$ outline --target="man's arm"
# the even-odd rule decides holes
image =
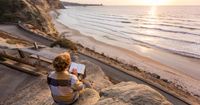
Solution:
[[[77,76],[76,76],[72,74],[71,75],[71,85],[72,89],[76,91],[80,91],[80,90],[84,89],[84,84],[78,80]]]

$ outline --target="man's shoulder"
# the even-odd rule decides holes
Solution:
[[[51,71],[53,72],[49,72],[47,76],[47,77],[51,77],[55,75],[56,74],[55,71]]]
[[[65,80],[69,80],[70,78],[74,78],[76,77],[71,77],[71,76],[67,71],[63,72],[59,72],[53,71],[48,73],[48,78],[51,78]]]

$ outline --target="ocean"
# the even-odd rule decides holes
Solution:
[[[200,7],[196,6],[190,7],[192,6],[161,6],[156,7],[134,6],[100,6],[98,7],[65,7],[68,9],[61,10],[61,14],[58,20],[65,25],[78,30],[85,35],[90,36],[94,38],[99,41],[110,44],[127,49],[134,50],[132,46],[139,46],[151,48],[164,50],[169,52],[178,54],[184,56],[196,58],[200,58]]]

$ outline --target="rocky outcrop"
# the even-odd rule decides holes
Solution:
[[[101,95],[101,99],[99,96],[97,92],[91,89],[86,89],[80,96],[79,100],[73,105],[172,105],[171,103],[166,100],[166,98],[156,91],[148,86],[131,82],[124,82],[102,89],[100,93]]]
[[[95,64],[88,61],[80,61],[80,63],[85,64],[87,68],[86,69],[86,73],[87,75],[85,79],[91,83],[93,84],[94,89],[98,91],[99,93],[101,89],[108,87],[112,85],[113,85],[112,82],[111,83],[109,79],[98,65],[95,65]]]
[[[156,91],[148,86],[131,82],[124,82],[114,85],[110,82],[108,78],[101,69],[100,67],[88,61],[77,61],[84,64],[85,64],[87,68],[86,69],[87,75],[86,80],[91,81],[89,82],[94,83],[94,88],[99,92],[100,92],[101,97],[99,101],[98,102],[94,104],[98,99],[99,98],[97,94],[95,96],[95,92],[90,91],[92,90],[88,90],[82,95],[81,95],[80,99],[76,105],[171,105],[171,103],[166,100],[166,98]]]
[[[80,94],[79,100],[73,105],[93,105],[97,103],[100,98],[99,93],[93,89],[85,89],[81,95]]]
[[[57,36],[58,33],[54,27],[54,26],[51,21],[51,18],[48,13],[50,10],[55,9],[61,8],[61,4],[59,0],[1,0],[0,3],[0,22],[16,22],[21,21],[21,22],[33,25],[34,27],[47,34],[53,36]]]
[[[166,100],[164,96],[163,96],[159,93],[153,89],[148,86],[140,84],[139,84],[132,82],[124,82],[117,84],[118,85],[111,86],[102,90],[101,93],[101,98],[97,104],[94,105],[171,105],[171,103],[170,103]]]

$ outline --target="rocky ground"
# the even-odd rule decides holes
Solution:
[[[96,105],[171,105],[163,96],[153,89],[145,85],[139,84],[132,82],[121,82],[121,83],[105,88],[101,90],[101,97],[99,101],[98,101]]]

